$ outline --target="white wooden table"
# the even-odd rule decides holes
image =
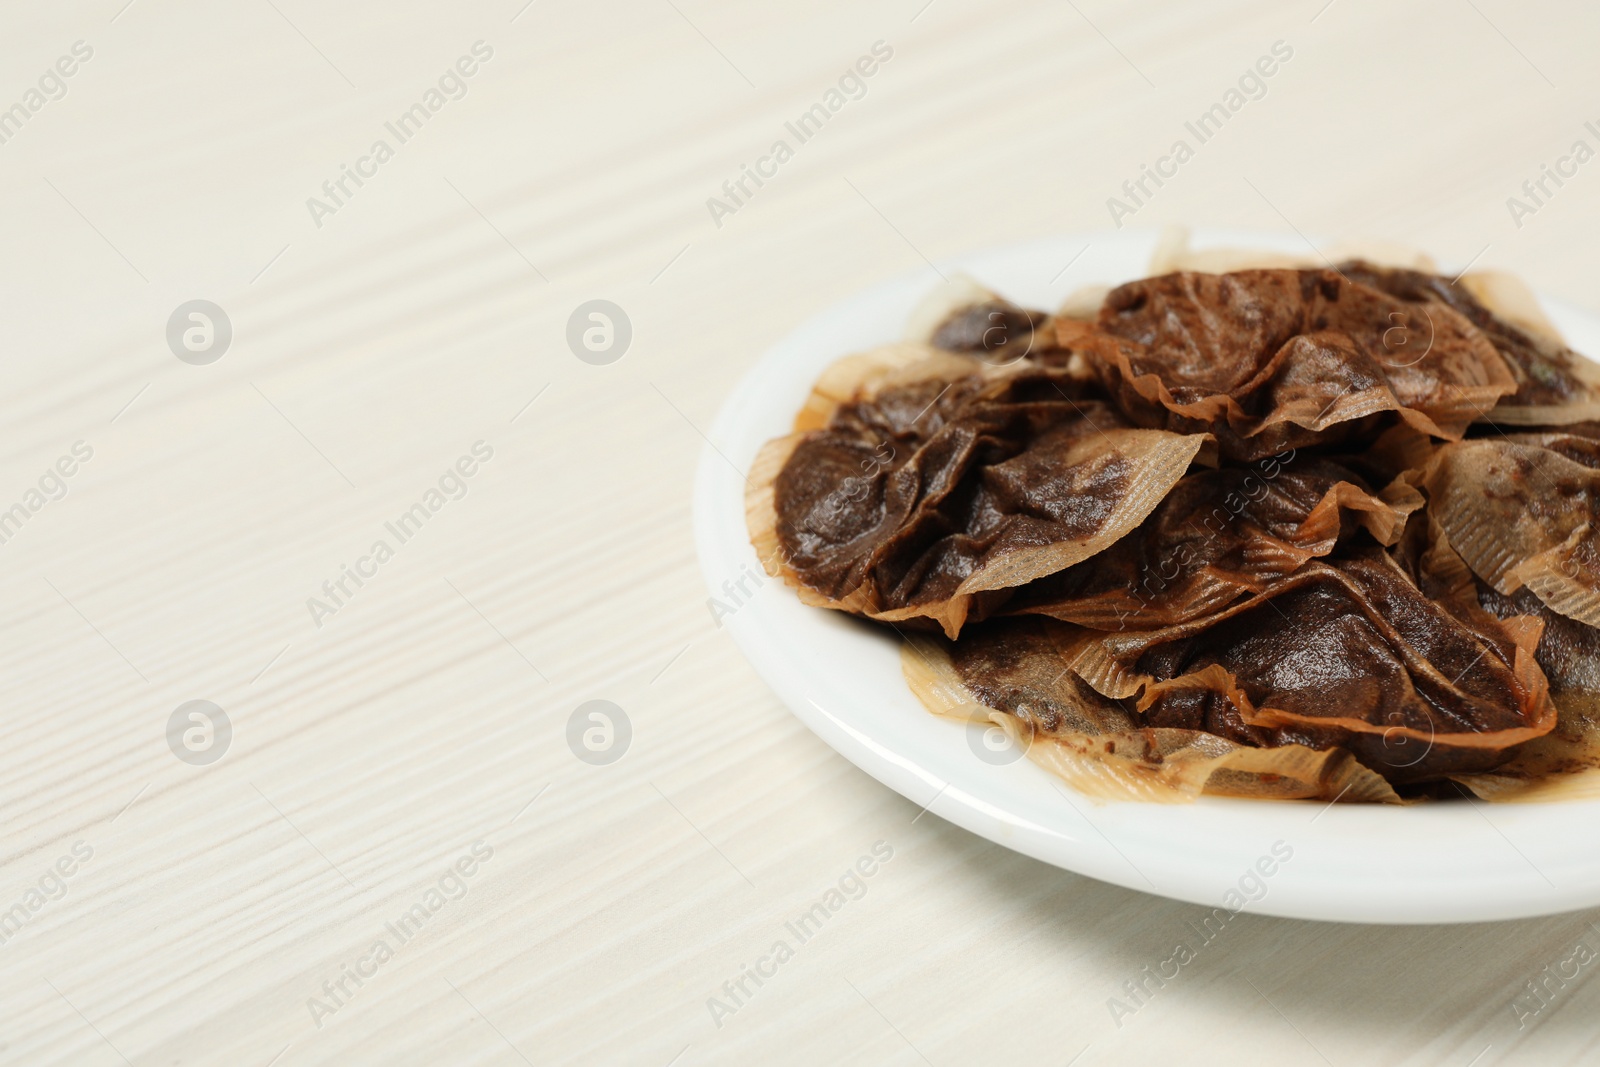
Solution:
[[[1600,936],[1585,914],[1486,926],[1381,929],[1241,917],[1130,1016],[1107,1007],[1184,933],[1201,909],[1096,883],[1015,855],[919,812],[825,748],[786,712],[712,621],[691,544],[688,495],[702,430],[756,354],[824,304],[927,260],[1046,232],[1106,230],[1120,196],[1130,225],[1199,224],[1396,240],[1521,273],[1542,290],[1599,307],[1600,163],[1588,163],[1517,214],[1506,201],[1594,132],[1598,12],[1573,2],[1240,0],[1210,4],[940,0],[739,4],[724,0],[473,0],[452,4],[78,0],[9,8],[0,33],[0,109],[0,222],[0,670],[7,699],[0,759],[0,1059],[24,1064],[1003,1063],[1593,1063],[1600,992],[1587,967],[1531,1012],[1525,984]],[[624,309],[633,336],[620,360],[584,362],[565,339],[575,308],[601,298]],[[621,760],[593,766],[568,747],[568,719],[594,699],[620,707],[632,734]],[[1203,143],[1186,130],[1281,41],[1291,54]],[[873,872],[804,944],[788,928],[861,860]],[[1158,164],[1173,175],[1129,205],[1122,186]]]

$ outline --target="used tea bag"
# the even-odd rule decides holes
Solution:
[[[1532,294],[1516,279],[1497,273],[1467,274],[1455,281],[1432,273],[1376,266],[1358,261],[1342,264],[1339,270],[1353,280],[1427,309],[1445,307],[1463,316],[1487,336],[1509,365],[1516,383],[1516,391],[1481,416],[1508,426],[1553,425],[1600,418],[1600,369],[1568,348],[1542,314]],[[1426,310],[1424,322],[1431,318],[1431,310]]]
[[[805,601],[892,622],[928,620],[954,637],[975,607],[980,615],[1014,588],[1090,557],[1130,531],[1159,503],[1210,439],[1134,427],[1063,372],[1021,362],[946,381],[902,379],[859,391],[834,409],[826,427],[768,443],[751,473],[746,506],[751,533],[768,571],[793,583]]]
[[[910,687],[931,712],[972,722],[999,725],[1028,756],[1079,792],[1097,799],[1186,802],[1203,793],[1244,797],[1396,802],[1399,798],[1384,780],[1339,748],[1318,749],[1292,742],[1264,748],[1201,729],[1150,725],[1126,703],[1102,696],[1074,673],[1069,663],[1077,629],[1048,619],[993,620],[973,628],[954,644],[927,637],[911,637],[902,648],[902,667]]]
[[[1447,445],[1438,449],[1420,481],[1430,499],[1429,507],[1451,544],[1471,568],[1500,594],[1509,595],[1526,586],[1554,611],[1591,626],[1600,626],[1600,441],[1570,434],[1550,433],[1476,439]]]
[[[1379,550],[1344,559],[1311,562],[1264,593],[1208,617],[1153,631],[1098,635],[1084,641],[1074,655],[1073,668],[1098,691],[1110,697],[1136,697],[1148,722],[1217,730],[1243,741],[1256,736],[1244,730],[1269,730],[1279,743],[1292,741],[1319,748],[1339,745],[1393,783],[1419,782],[1492,768],[1508,758],[1508,749],[1551,731],[1557,714],[1534,654],[1542,629],[1537,620],[1522,615],[1503,621],[1449,610],[1423,594],[1403,570]]]
[[[1497,800],[1557,799],[1563,797],[1600,798],[1600,630],[1552,611],[1526,587],[1510,595],[1500,593],[1475,575],[1453,548],[1436,520],[1420,514],[1411,524],[1395,556],[1416,577],[1421,591],[1446,607],[1474,617],[1480,613],[1507,620],[1522,616],[1536,618],[1544,627],[1535,650],[1535,660],[1548,681],[1550,697],[1558,712],[1556,726],[1548,733],[1514,748],[1508,760],[1489,772],[1451,776],[1481,798]]]
[[[1250,466],[1203,471],[1187,476],[1136,529],[1094,558],[1024,587],[1004,608],[1006,614],[1040,614],[1101,630],[1144,629],[1180,623],[1218,610],[1244,594],[1263,592],[1275,579],[1291,573],[1312,558],[1329,554],[1339,542],[1363,528],[1381,545],[1398,540],[1408,515],[1422,504],[1422,496],[1408,484],[1396,481],[1381,497],[1373,494],[1356,474],[1333,461],[1319,458],[1275,457]]]
[[[1484,608],[1497,617],[1534,616],[1545,624],[1536,652],[1536,660],[1549,681],[1551,699],[1558,710],[1558,723],[1550,733],[1520,746],[1506,763],[1483,775],[1459,776],[1458,780],[1484,799],[1557,799],[1564,796],[1600,798],[1600,630],[1553,612],[1526,588],[1508,596],[1480,583],[1479,599]]]
[[[1449,439],[1460,439],[1470,422],[1517,388],[1510,369],[1488,338],[1460,314],[1445,306],[1428,308],[1426,338],[1421,337],[1416,324],[1425,318],[1418,306],[1349,281],[1333,270],[1252,270],[1223,275],[1184,272],[1128,283],[1110,292],[1095,324],[1057,319],[1058,343],[1084,353],[1121,409],[1138,423],[1181,431],[1215,433],[1224,456],[1246,461],[1307,445],[1337,443],[1374,424],[1374,417],[1390,412],[1422,432]]]
[[[998,368],[1025,358],[1072,372],[1069,377],[1088,382],[1092,377],[1085,363],[1059,344],[1051,315],[1041,311],[1024,308],[990,291],[969,278],[958,276],[937,287],[912,311],[907,328],[908,340],[948,352],[959,353]],[[1086,313],[1091,320],[1100,305],[1097,297]],[[1067,314],[1065,307],[1056,314]]]

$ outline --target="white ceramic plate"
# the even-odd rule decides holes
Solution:
[[[916,804],[983,837],[1052,864],[1118,885],[1206,905],[1298,918],[1377,923],[1465,922],[1534,916],[1600,904],[1600,802],[1492,805],[1462,802],[1402,808],[1203,797],[1192,805],[1097,803],[1075,793],[1025,758],[998,766],[979,757],[982,741],[962,725],[934,717],[919,704],[902,679],[897,640],[892,633],[832,611],[805,606],[781,583],[765,578],[747,537],[743,511],[744,473],[765,440],[785,433],[820,370],[841,356],[902,338],[907,314],[940,279],[926,268],[840,303],[804,323],[762,357],[728,398],[708,437],[694,488],[698,553],[713,595],[736,609],[722,621],[761,676],[804,723],[852,762]],[[1068,292],[1089,283],[1117,283],[1144,276],[1156,234],[1127,231],[1045,240],[972,255],[941,266],[943,274],[965,273],[1025,307],[1054,308]],[[1548,299],[1545,308],[1578,351],[1600,354],[1600,318]],[[1302,240],[1248,233],[1200,232],[1195,247],[1222,245],[1306,252]]]

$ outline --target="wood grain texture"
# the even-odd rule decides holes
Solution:
[[[1294,58],[1131,219],[1389,239],[1520,273],[1542,290],[1599,307],[1600,162],[1583,167],[1518,226],[1505,200],[1591,132],[1600,13],[1582,4],[1227,0],[1208,4],[933,0],[740,4],[725,0],[200,3],[102,0],[10,10],[0,40],[0,106],[10,106],[80,40],[94,53],[0,147],[1,510],[82,440],[94,455],[0,547],[0,673],[8,700],[0,762],[0,910],[24,906],[0,952],[0,1060],[21,1064],[1116,1063],[1578,1064],[1600,1055],[1588,967],[1520,1027],[1511,1002],[1541,969],[1600,939],[1590,914],[1481,926],[1378,929],[1241,916],[1133,1015],[1114,1020],[1107,1001],[1167,955],[1202,909],[1093,882],[1013,854],[945,824],[856,771],[792,719],[712,622],[690,540],[689,488],[704,429],[741,372],[800,319],[870,283],[941,257],[1037,234],[1109,228],[1107,203],[1279,39]],[[878,40],[894,50],[866,88],[720,226],[705,206]],[[494,456],[320,626],[306,606],[480,440]],[[894,857],[729,1018],[707,1005],[880,841]],[[319,226],[307,205],[480,40],[494,55]],[[625,307],[634,339],[619,363],[591,367],[566,348],[567,316],[596,297]],[[198,698],[224,707],[234,730],[226,756],[203,768],[175,759],[164,732],[175,707]],[[232,347],[207,367],[176,360],[163,335],[174,307],[200,297],[226,309]],[[566,745],[568,716],[595,698],[625,709],[633,740],[619,763],[587,766]],[[311,1003],[382,940],[392,955],[320,1016]],[[432,912],[426,895],[474,845],[493,852]],[[388,928],[420,901],[429,917],[404,943]]]

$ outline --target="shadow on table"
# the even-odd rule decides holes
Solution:
[[[1296,1031],[1309,1046],[1307,1063],[1446,1062],[1479,1067],[1547,1047],[1561,1060],[1572,1061],[1573,1050],[1600,1044],[1595,1018],[1600,992],[1600,933],[1593,910],[1507,922],[1413,926],[1385,926],[1293,920],[1213,909],[1130,890],[1061,870],[993,845],[972,859],[970,834],[943,822],[937,848],[966,853],[971,875],[991,882],[996,899],[1024,900],[1025,919],[1035,937],[1056,939],[1062,955],[1094,954],[1106,962],[1103,985],[1090,993],[1106,998],[1104,1033],[1116,1043],[1137,1042],[1137,1028],[1153,1015],[1175,1010],[1255,1025],[1264,1021]]]

